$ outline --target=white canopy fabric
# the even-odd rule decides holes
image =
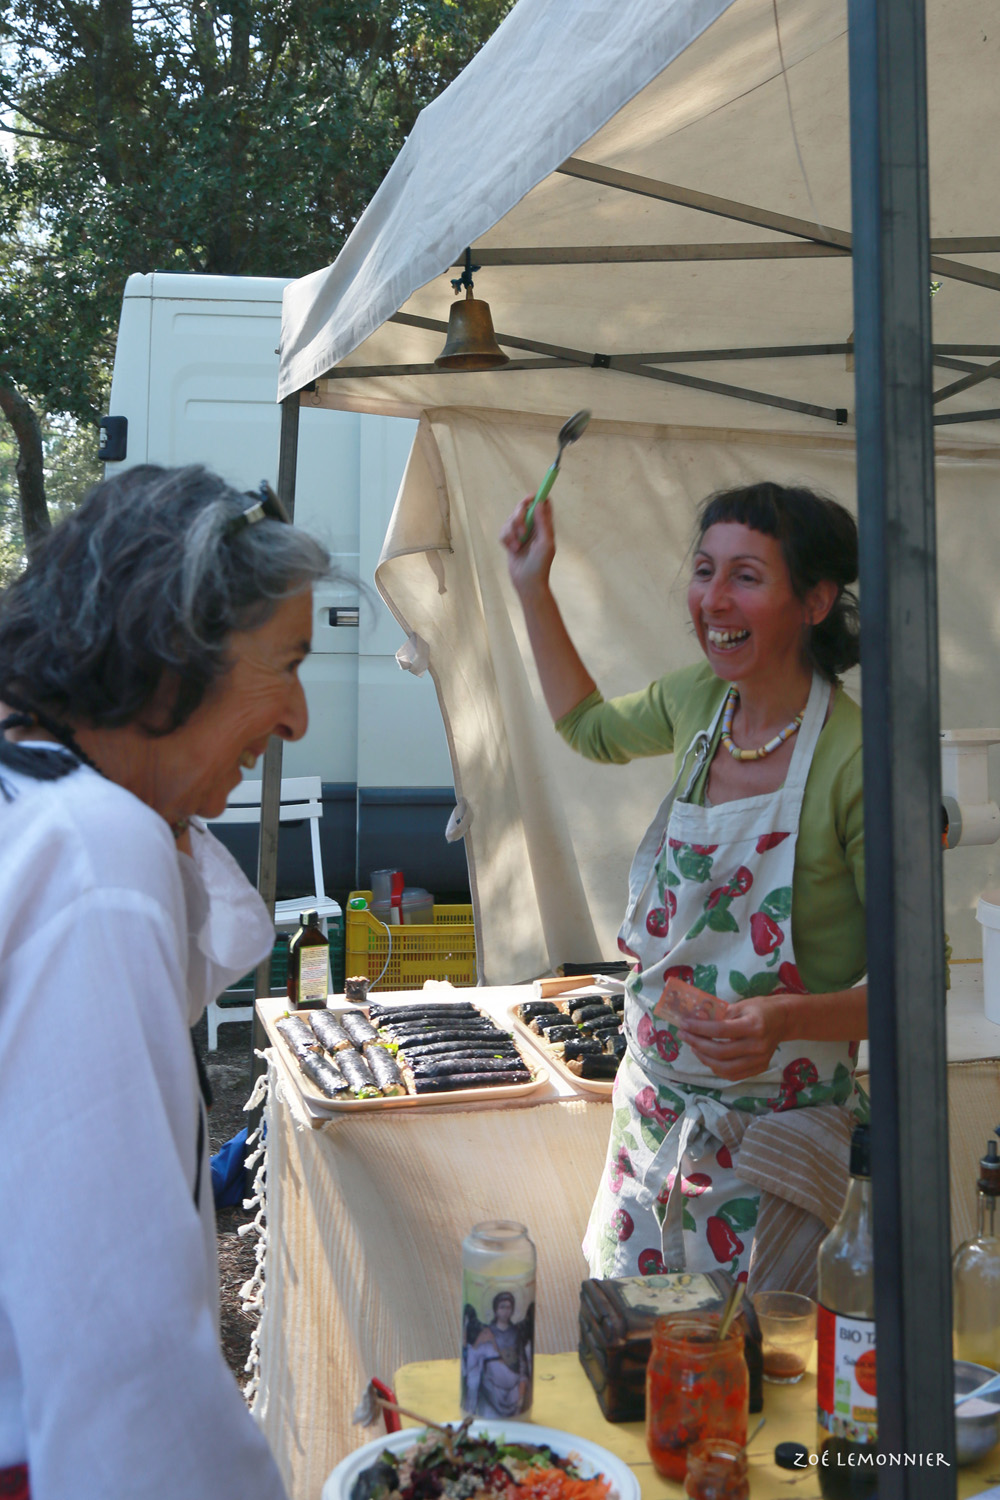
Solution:
[[[629,853],[669,780],[669,765],[598,768],[580,762],[552,735],[496,538],[502,519],[550,463],[559,422],[582,405],[596,413],[585,439],[568,452],[555,494],[561,547],[553,582],[583,656],[606,693],[630,690],[691,657],[680,582],[695,502],[713,488],[768,476],[811,482],[853,505],[853,401],[846,9],[840,0],[776,1],[750,0],[523,0],[462,76],[426,111],[336,264],[286,289],[280,396],[314,385],[304,403],[423,417],[377,577],[404,630],[427,641],[460,789],[473,815],[467,842],[485,978],[517,981],[563,960],[612,959]],[[995,383],[972,378],[1000,357],[1000,177],[993,166],[1000,114],[997,33],[987,0],[927,0],[936,385],[964,384],[936,405],[947,418],[1000,407]],[[1000,640],[996,507],[1000,425],[996,418],[938,427],[944,724],[1000,723],[995,664]],[[513,369],[444,375],[433,367],[465,246]],[[958,953],[978,952],[974,896],[1000,873],[992,850],[949,857],[949,925]]]

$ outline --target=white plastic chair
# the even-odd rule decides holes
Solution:
[[[314,891],[275,904],[275,929],[297,927],[300,912],[316,910],[322,929],[326,932],[328,918],[341,916],[340,905],[325,893],[319,825],[322,814],[322,785],[320,776],[281,779],[279,822],[284,823],[309,819]],[[246,780],[231,793],[225,812],[210,822],[214,825],[260,823],[262,781]],[[217,1050],[218,1025],[253,1019],[253,999],[247,1006],[208,1004],[208,1051]]]

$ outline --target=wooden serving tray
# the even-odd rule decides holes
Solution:
[[[511,1029],[516,1041],[526,1040],[533,1049],[544,1058],[547,1067],[562,1078],[568,1081],[578,1090],[595,1098],[610,1099],[615,1080],[585,1079],[573,1072],[566,1064],[548,1045],[542,1036],[531,1031],[516,1013],[517,1005],[509,1007]],[[559,996],[552,996],[554,1003],[559,1003]]]
[[[531,1080],[524,1083],[462,1089],[422,1095],[400,1095],[360,1099],[332,1099],[322,1093],[302,1071],[294,1054],[275,1025],[282,1013],[272,1016],[259,1012],[270,1043],[275,1049],[288,1074],[305,1102],[313,1109],[346,1114],[392,1109],[504,1101],[529,1096],[548,1082],[548,1073],[535,1054],[521,1045],[519,1038],[514,1038],[519,1053],[532,1074]],[[347,1010],[360,1010],[369,1015],[368,1006],[335,1001],[327,1007],[331,1014]]]

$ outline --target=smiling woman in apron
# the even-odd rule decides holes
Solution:
[[[550,712],[562,737],[581,754],[610,763],[673,752],[676,777],[635,853],[619,946],[633,961],[624,1010],[627,1051],[616,1080],[608,1157],[583,1246],[594,1276],[725,1268],[752,1285],[815,1291],[815,1248],[839,1213],[846,1185],[849,1128],[867,1104],[853,1080],[858,1043],[866,1034],[863,839],[860,713],[837,679],[858,660],[856,526],[848,511],[809,491],[764,483],[710,497],[700,509],[688,593],[689,612],[706,663],[661,677],[643,691],[605,702],[572,644],[548,584],[555,546],[550,504],[537,507],[532,535],[523,540],[524,501],[502,533]],[[679,1014],[663,993],[673,979],[728,1003]]]

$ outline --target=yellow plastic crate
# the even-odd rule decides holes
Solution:
[[[475,934],[472,905],[434,905],[434,923],[392,926],[389,961],[381,980],[371,988],[375,991],[420,989],[427,979],[447,980],[454,986],[473,986],[477,979]],[[367,909],[353,910],[349,903],[346,911],[345,976],[377,979],[383,968],[389,948],[389,932]],[[372,892],[351,891],[349,900],[359,896],[371,902]]]

